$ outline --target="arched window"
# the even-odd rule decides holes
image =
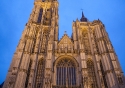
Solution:
[[[100,66],[102,74],[102,75],[104,82],[105,88],[108,88],[106,80],[104,71],[103,66],[101,60],[100,61]]]
[[[32,63],[32,60],[30,60],[30,61],[27,74],[25,85],[25,88],[28,88],[28,84],[30,75]]]
[[[56,82],[57,86],[62,86],[63,87],[68,86],[68,87],[77,85],[76,84],[76,67],[74,62],[70,59],[65,58],[65,59],[60,60],[57,64],[56,67],[57,72],[56,70],[57,74],[56,72],[57,76]]]
[[[123,80],[121,75],[120,74],[118,75],[117,76],[119,84],[123,85],[121,84],[123,84]]]
[[[38,62],[37,70],[36,79],[35,88],[44,88],[41,86],[43,86],[44,72],[45,63],[43,59],[40,59]]]
[[[89,88],[97,88],[96,78],[95,74],[93,61],[91,59],[87,61],[87,65],[88,73],[88,82],[89,82],[91,87]]]
[[[43,9],[41,7],[38,18],[37,23],[41,23],[43,11]]]

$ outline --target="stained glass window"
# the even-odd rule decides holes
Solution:
[[[70,86],[75,86],[76,84],[76,68],[75,64],[72,60],[68,59],[63,59],[59,61],[56,68],[57,70],[57,81],[56,82],[58,86],[67,86],[65,85]]]

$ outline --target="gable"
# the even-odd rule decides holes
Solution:
[[[73,43],[69,37],[65,34],[61,39],[58,44],[59,45],[65,44],[72,45],[73,45]]]

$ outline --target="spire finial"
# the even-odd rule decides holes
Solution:
[[[84,14],[82,10],[82,17],[84,17]]]
[[[82,17],[84,17],[83,9],[81,9],[82,11]]]
[[[67,33],[67,31],[64,31],[65,36]]]

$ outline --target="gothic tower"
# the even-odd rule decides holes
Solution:
[[[65,33],[63,37],[59,40],[58,37],[58,17],[59,19],[58,12],[58,1],[56,0],[35,0],[33,9],[28,22],[26,25],[21,38],[14,54],[13,59],[8,72],[3,88],[125,88],[124,76],[117,57],[107,33],[103,24],[100,20],[94,20],[93,22],[89,22],[87,18],[85,17],[83,13],[82,14],[82,18],[79,20],[73,21],[72,27],[73,31],[71,39],[66,33]]]

